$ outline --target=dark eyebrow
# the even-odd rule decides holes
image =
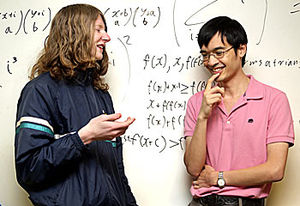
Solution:
[[[222,46],[220,46],[215,48],[210,52],[220,50],[222,49],[223,50],[226,48]],[[200,50],[200,53],[206,53],[209,51],[204,50]]]
[[[222,49],[225,49],[226,47],[219,46],[221,47],[217,47],[212,50],[214,51]]]

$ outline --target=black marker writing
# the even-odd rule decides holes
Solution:
[[[166,53],[157,55],[146,54],[143,60],[144,61],[144,65],[143,69],[145,70],[148,68],[152,70],[156,69],[157,70],[163,70],[167,73],[174,71],[180,72],[201,66],[203,63],[202,58],[200,55],[195,57],[189,56],[185,57],[179,56],[169,60],[168,55]]]
[[[147,8],[138,7],[134,8],[130,8],[114,9],[110,8],[106,9],[104,13],[107,18],[111,18],[114,26],[127,26],[130,22],[133,27],[144,26],[152,26],[152,28],[154,28],[159,24],[161,16],[161,12],[160,7],[154,8],[155,9]]]
[[[202,80],[196,81],[191,81],[190,83],[176,82],[149,80],[149,82],[147,86],[148,88],[148,93],[149,95],[154,94],[171,94],[171,93],[175,95],[188,95],[190,96],[196,93],[205,89],[207,82]]]
[[[121,136],[122,139],[124,144],[127,144],[136,145],[140,147],[145,149],[156,148],[159,153],[161,153],[167,149],[179,148],[181,150],[185,149],[184,148],[184,144],[185,140],[184,137],[181,137],[176,139],[172,138],[168,138],[162,135],[155,136],[153,137],[149,137],[141,133],[138,132],[131,134],[126,134]]]
[[[299,2],[295,4],[294,3],[293,8],[295,8],[295,10],[294,10],[289,13],[294,14],[300,12],[300,2]]]
[[[17,35],[21,30],[25,33],[23,34],[27,34],[32,31],[32,32],[36,32],[40,30],[43,31],[48,27],[51,21],[51,10],[52,9],[48,8],[40,11],[32,9],[14,11],[5,12],[1,11],[0,14],[0,20],[6,24],[7,24],[4,29],[4,33],[7,34],[12,34]],[[17,26],[14,24],[18,23]]]
[[[10,67],[11,62],[13,64],[17,62],[17,60],[18,62],[17,57],[12,57],[12,61],[8,60],[7,63],[7,70],[9,74],[12,74]]]

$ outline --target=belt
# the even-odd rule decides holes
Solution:
[[[258,199],[253,199],[244,197],[232,196],[226,196],[211,194],[213,195],[205,196],[206,197],[193,198],[195,202],[200,203],[200,205],[207,206],[222,206],[226,205],[235,206],[264,206],[264,198]]]

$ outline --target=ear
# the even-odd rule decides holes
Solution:
[[[247,45],[245,44],[241,44],[239,48],[238,49],[238,54],[241,58],[244,57],[247,51]]]

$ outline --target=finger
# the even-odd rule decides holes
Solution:
[[[221,94],[217,93],[219,94],[215,94],[209,97],[211,98],[207,99],[207,104],[210,106],[215,105],[213,104],[220,103],[222,101],[222,97]]]
[[[219,76],[219,73],[212,75],[208,80],[206,87],[206,89],[210,90],[212,86],[213,81]]]
[[[132,124],[135,120],[135,118],[130,117],[126,117],[128,118],[124,121],[114,121],[117,123],[122,123],[125,125],[123,126],[128,126]]]
[[[101,119],[102,117],[104,121],[114,121],[119,119],[123,116],[119,113],[116,113],[107,115],[106,114],[104,115],[100,115],[101,117]]]
[[[135,120],[135,118],[128,117],[126,121],[125,122],[129,125],[131,125]]]
[[[194,190],[195,189],[199,189],[200,188],[199,185],[193,185]]]
[[[199,184],[198,180],[196,180],[192,182],[192,185],[198,185]]]
[[[220,87],[216,86],[217,87],[213,87],[209,92],[210,94],[213,93],[220,93],[222,97],[224,97],[225,91],[224,87]]]

